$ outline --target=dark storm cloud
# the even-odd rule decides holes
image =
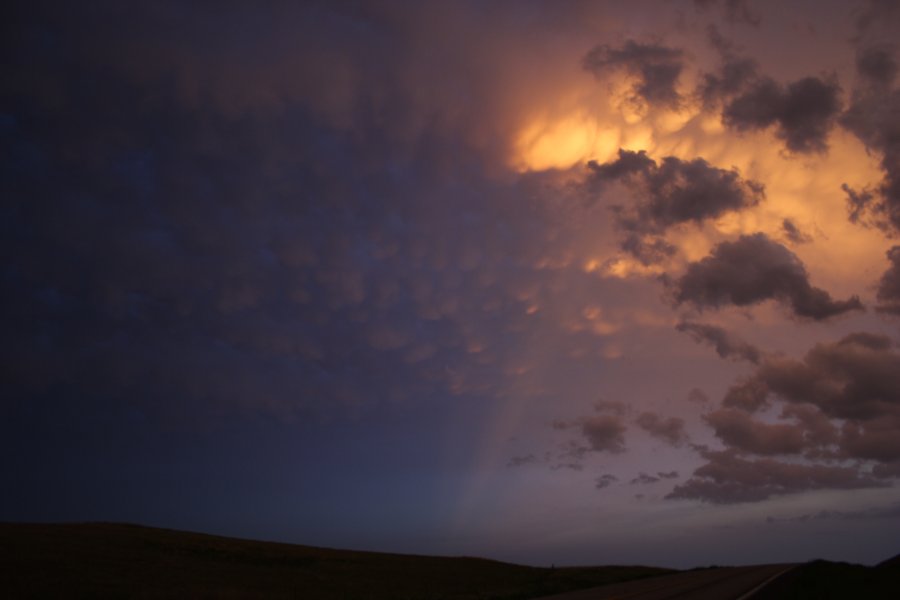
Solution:
[[[723,121],[726,125],[739,131],[756,130],[776,126],[776,134],[790,151],[799,153],[812,152],[823,152],[827,147],[827,137],[841,110],[840,87],[834,80],[825,80],[815,77],[806,77],[784,86],[769,78],[762,78],[755,82],[752,87],[730,101],[723,110]]]
[[[697,342],[706,342],[713,346],[720,357],[735,360],[745,360],[755,364],[760,361],[762,354],[759,349],[720,327],[712,325],[692,322],[681,322],[676,327],[677,331],[686,332]]]
[[[754,206],[764,197],[764,187],[758,182],[742,179],[737,171],[715,168],[701,158],[685,161],[672,156],[664,158],[659,164],[647,156],[645,151],[636,152],[620,149],[616,160],[601,164],[594,161],[589,162],[589,184],[602,190],[613,182],[623,185],[633,196],[634,202],[629,206],[614,205],[617,226],[627,234],[621,245],[623,249],[647,264],[660,262],[675,252],[674,247],[659,236],[673,226],[688,223],[699,224],[706,220],[731,212]]]
[[[685,431],[685,423],[683,419],[676,417],[664,417],[656,413],[647,411],[640,414],[635,420],[636,424],[651,435],[666,442],[674,446],[680,445],[687,441],[687,435]]]
[[[887,257],[891,264],[882,276],[879,282],[877,290],[877,298],[879,302],[877,309],[880,311],[896,315],[900,315],[900,246],[893,246],[887,253]]]
[[[604,77],[608,72],[623,71],[639,79],[633,88],[634,96],[653,106],[678,107],[682,100],[677,90],[678,80],[684,68],[684,58],[682,50],[653,43],[645,44],[628,39],[620,48],[603,44],[593,48],[583,59],[583,67],[598,77]]]
[[[789,250],[761,233],[751,235],[744,235],[732,242],[723,242],[714,248],[710,256],[689,265],[684,275],[674,282],[672,290],[676,304],[690,303],[698,308],[719,308],[726,305],[749,306],[768,300],[775,300],[787,306],[798,317],[821,320],[864,308],[856,295],[847,300],[834,300],[826,291],[812,286],[809,281],[809,276],[802,262]]]
[[[693,499],[716,504],[730,504],[762,501],[776,496],[820,489],[855,489],[884,486],[884,483],[860,473],[856,469],[835,466],[786,463],[767,458],[749,460],[741,457],[732,451],[704,451],[704,457],[708,462],[696,470],[690,479],[674,488],[666,499]]]

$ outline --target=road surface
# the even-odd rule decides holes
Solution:
[[[665,600],[669,599],[688,600],[749,600],[756,590],[793,566],[784,564],[741,567],[727,567],[706,569],[605,586],[543,597],[539,600]]]

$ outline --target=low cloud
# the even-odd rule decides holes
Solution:
[[[628,40],[621,46],[600,45],[592,49],[583,60],[583,67],[598,77],[605,77],[609,72],[624,71],[638,79],[633,88],[633,98],[641,100],[649,105],[675,108],[681,105],[682,99],[677,90],[678,80],[684,68],[684,54],[682,50],[655,44],[646,44]]]
[[[835,81],[811,77],[807,77],[783,86],[770,78],[761,78],[746,91],[729,102],[723,110],[723,121],[725,125],[739,131],[759,130],[774,126],[776,136],[784,142],[788,150],[798,153],[823,152],[827,149],[826,138],[841,112],[840,87]]]
[[[656,413],[648,411],[640,414],[635,420],[636,424],[651,435],[666,442],[674,446],[680,445],[687,441],[687,435],[685,431],[685,423],[683,419],[676,417],[664,417]]]
[[[589,162],[589,183],[602,189],[613,182],[623,185],[631,194],[633,202],[627,206],[617,205],[613,207],[617,227],[627,234],[621,245],[622,249],[636,257],[646,264],[657,263],[674,254],[675,248],[661,237],[667,230],[678,225],[691,223],[697,225],[730,212],[739,211],[756,205],[765,197],[763,185],[752,180],[744,180],[737,171],[715,168],[701,158],[686,161],[672,156],[663,158],[659,163],[648,157],[645,151],[636,152],[620,149],[616,160],[601,164],[594,161]]]
[[[722,503],[764,500],[771,496],[817,489],[847,489],[888,485],[887,480],[900,476],[900,355],[891,338],[859,331],[834,342],[816,344],[801,360],[775,356],[766,357],[751,376],[733,385],[723,401],[724,407],[705,415],[704,419],[726,449],[712,452],[704,447],[697,448],[707,461],[690,479],[672,492],[671,498],[692,498]],[[782,408],[776,422],[759,414],[760,409],[774,406]],[[786,457],[776,461],[772,456]]]
[[[730,504],[762,501],[777,496],[819,489],[855,489],[877,487],[885,487],[885,483],[859,472],[855,468],[824,465],[797,464],[778,461],[770,458],[752,459],[741,458],[735,451],[728,450],[719,452],[709,451],[703,453],[708,462],[696,470],[690,479],[674,488],[666,499],[690,499],[717,504]]]
[[[761,233],[744,235],[734,241],[721,243],[713,249],[711,254],[702,260],[689,264],[686,273],[673,284],[673,296],[676,304],[691,304],[698,308],[719,308],[726,305],[749,306],[768,300],[775,300],[787,306],[795,316],[815,320],[822,320],[855,310],[862,310],[863,306],[858,297],[854,296],[847,300],[834,300],[825,290],[811,286],[805,266],[793,252]]]
[[[697,342],[705,342],[713,346],[720,357],[738,361],[745,360],[755,364],[759,363],[763,353],[757,348],[724,329],[714,325],[690,322],[681,322],[675,327],[679,331],[687,333]]]
[[[587,441],[591,450],[598,452],[620,453],[625,451],[624,436],[626,428],[621,419],[614,415],[598,415],[585,418],[581,425],[581,433]]]

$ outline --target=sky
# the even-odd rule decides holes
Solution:
[[[0,95],[0,304],[1,521],[119,521],[302,544],[408,553],[480,556],[528,564],[640,564],[676,567],[830,559],[872,564],[900,552],[900,53],[900,4],[889,0],[382,1],[77,3],[34,0],[15,3],[3,23]]]

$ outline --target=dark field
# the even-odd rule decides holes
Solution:
[[[318,599],[521,599],[669,573],[666,569],[627,566],[555,568],[536,568],[474,558],[436,557],[360,552],[245,540],[122,524],[0,524],[0,597],[20,598],[37,597],[210,597],[221,598],[254,597],[284,597]]]
[[[846,599],[877,600],[900,600],[900,554],[898,556],[875,567],[868,567],[848,563],[817,560],[801,565],[777,579],[753,597],[753,600],[842,600]]]

